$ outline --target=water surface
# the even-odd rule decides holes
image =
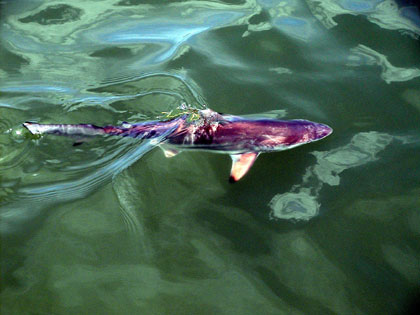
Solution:
[[[40,1],[2,1],[0,11],[0,154],[1,312],[5,314],[69,314],[80,313],[121,314],[301,314],[400,313],[406,311],[419,293],[420,277],[420,136],[420,21],[418,8],[403,1],[298,1],[150,1],[122,0],[54,2]],[[204,152],[185,152],[167,160],[153,142],[135,139],[99,138],[74,148],[72,139],[51,136],[29,140],[21,126],[22,122],[115,124],[153,119],[185,102],[197,108],[209,107],[223,113],[313,120],[333,126],[335,132],[327,139],[285,152],[261,155],[245,178],[233,185],[228,183],[230,157]]]

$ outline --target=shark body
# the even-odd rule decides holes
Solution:
[[[250,119],[238,116],[224,115],[208,109],[204,109],[180,115],[172,119],[164,120],[149,121],[133,124],[124,123],[119,126],[108,126],[100,127],[89,124],[40,124],[26,121],[23,125],[33,134],[50,134],[82,137],[103,135],[126,136],[145,139],[157,138],[164,136],[159,144],[164,151],[166,157],[172,157],[184,150],[202,150],[231,155],[233,161],[229,180],[234,183],[243,177],[251,167],[260,153],[280,151],[289,149],[324,138],[332,133],[332,129],[324,124],[303,120],[281,120],[264,118]]]

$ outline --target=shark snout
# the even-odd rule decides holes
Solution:
[[[333,131],[333,129],[327,125],[323,124],[316,123],[315,126],[315,134],[316,140],[318,140],[326,137],[332,133]]]

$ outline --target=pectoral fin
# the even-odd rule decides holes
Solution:
[[[180,151],[170,148],[162,146],[161,147],[161,148],[163,151],[166,158],[170,158],[175,156],[176,155],[180,153]]]
[[[235,182],[242,178],[249,170],[255,161],[259,154],[254,152],[250,152],[250,153],[239,154],[235,155],[231,155],[232,161],[232,165],[231,172],[229,180],[231,182]]]

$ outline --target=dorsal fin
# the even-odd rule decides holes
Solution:
[[[229,180],[232,183],[237,181],[243,177],[249,170],[252,166],[259,154],[260,153],[251,152],[247,153],[234,155],[231,155],[232,161],[232,165],[231,172]]]
[[[128,129],[133,127],[133,125],[125,121],[123,121],[121,125],[122,128],[124,128]]]

